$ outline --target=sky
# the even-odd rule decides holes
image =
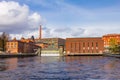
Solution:
[[[61,38],[80,37],[102,37],[102,35],[107,34],[120,33],[120,0],[0,0],[0,33],[3,32],[10,34],[11,38],[17,37],[15,38],[19,39],[22,37],[28,38],[32,36],[33,36],[36,38],[40,37],[39,36],[39,26],[42,25],[42,37],[45,38]]]

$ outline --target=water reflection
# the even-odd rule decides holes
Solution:
[[[53,56],[49,57],[45,56],[47,57],[35,57],[35,62],[40,63],[45,63],[56,62],[57,60],[57,62],[61,60],[63,57],[51,57]],[[62,61],[63,61],[63,60],[62,59]]]
[[[120,74],[119,72],[120,66],[120,60],[110,60],[108,63],[103,66],[103,69],[107,74],[105,77],[106,80],[110,80],[108,79],[115,80],[116,78],[119,78],[120,80],[120,76],[118,77],[116,75]]]
[[[9,70],[11,70],[17,68],[18,59],[16,58],[8,58],[4,59],[0,59],[0,71]]]
[[[100,56],[99,55],[99,59],[97,55],[97,57],[93,56],[70,56],[65,58],[66,62],[81,61],[79,62],[90,63],[93,61],[98,60],[100,60],[104,57]]]
[[[4,59],[0,59],[0,79],[5,80],[41,80],[57,80],[55,79],[62,80],[119,80],[120,78],[120,70],[119,72],[120,66],[120,59],[108,57],[96,56],[73,56],[69,57],[38,57],[20,58],[16,58]]]

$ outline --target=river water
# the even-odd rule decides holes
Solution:
[[[6,58],[0,59],[0,80],[120,80],[120,59],[111,57],[93,56],[77,56],[59,57],[41,57],[37,56],[37,57],[17,58]]]

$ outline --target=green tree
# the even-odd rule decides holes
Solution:
[[[114,53],[119,53],[120,51],[120,47],[116,39],[112,38],[111,38],[109,42],[110,43],[109,50],[110,52],[116,54]]]

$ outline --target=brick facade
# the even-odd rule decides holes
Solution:
[[[120,45],[120,34],[106,34],[108,35],[103,35],[102,39],[104,40],[104,47],[109,47],[110,45],[110,39],[115,39],[118,45],[119,43]]]
[[[103,46],[103,42],[102,38],[67,38],[66,41],[66,53],[69,54],[74,54],[87,53],[102,53],[104,48]]]
[[[10,40],[12,41],[8,41],[6,44],[6,52],[9,53],[15,54],[20,53],[33,53],[34,51],[34,49],[38,49],[39,47],[33,44],[33,42],[28,42],[30,43],[20,41],[18,40]]]

